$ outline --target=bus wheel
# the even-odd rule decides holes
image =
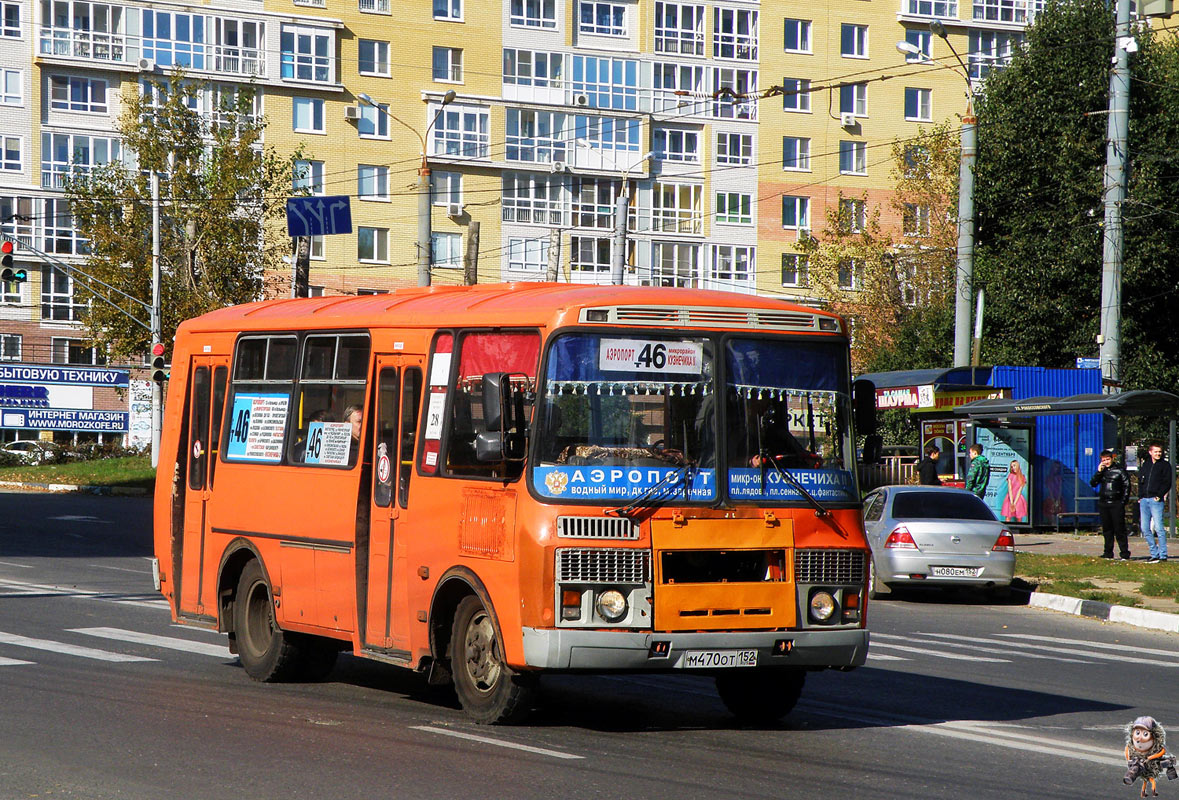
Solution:
[[[520,721],[530,711],[536,685],[535,677],[514,672],[504,663],[501,643],[491,616],[477,597],[467,596],[459,603],[455,615],[450,647],[450,661],[456,693],[465,712],[479,724],[496,724]]]
[[[240,662],[248,675],[257,681],[270,682],[286,680],[296,676],[300,650],[276,624],[270,589],[258,560],[251,560],[246,565],[239,579],[234,605],[234,624]]]
[[[800,668],[764,668],[752,670],[733,670],[717,675],[716,685],[720,698],[724,704],[741,722],[763,724],[775,722],[790,712],[798,702],[805,680],[805,671]]]

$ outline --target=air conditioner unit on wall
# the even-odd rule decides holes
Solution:
[[[447,213],[448,217],[455,218],[461,217],[463,214],[464,207],[462,203],[449,203],[447,207]]]
[[[588,107],[590,103],[590,98],[584,94],[578,94],[573,97],[573,105],[579,107]]]
[[[855,115],[853,112],[843,112],[840,116],[841,127],[855,127],[857,123]]]
[[[137,64],[139,71],[151,72],[156,70],[156,64],[154,60],[146,58],[140,58]]]
[[[354,105],[350,105],[344,107],[344,116],[345,120],[359,120],[361,117],[361,111],[359,107]]]
[[[550,165],[550,171],[553,173],[559,173],[568,171],[569,168],[567,164],[561,161],[553,161]]]

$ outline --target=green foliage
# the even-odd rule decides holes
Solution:
[[[181,321],[223,306],[260,299],[265,275],[278,266],[287,243],[272,223],[282,217],[296,155],[283,159],[261,143],[266,121],[254,115],[254,90],[243,88],[234,93],[222,91],[213,115],[203,115],[194,110],[207,83],[188,81],[178,68],[165,84],[153,83],[148,93],[128,92],[119,126],[125,159],[103,168],[75,172],[65,185],[79,234],[91,242],[84,273],[146,303],[151,299],[152,232],[151,171],[160,172],[162,339],[169,347],[175,330]],[[149,332],[127,316],[147,322],[148,311],[98,284],[83,280],[78,283],[81,301],[91,292],[114,300],[118,308],[100,299],[92,299],[85,321],[92,338],[117,359],[128,359],[148,348]]]

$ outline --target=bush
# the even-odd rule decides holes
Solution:
[[[66,461],[85,461],[108,458],[141,455],[140,449],[126,447],[109,443],[86,442],[76,445],[61,446],[59,459]]]

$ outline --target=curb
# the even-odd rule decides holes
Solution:
[[[147,496],[151,495],[151,490],[139,487],[100,486],[44,483],[32,483],[9,481],[0,481],[0,488],[9,489],[19,489],[52,493],[85,493],[97,495],[122,496]]]
[[[1070,614],[1126,624],[1138,627],[1175,633],[1179,633],[1179,614],[1175,614],[1145,609],[1109,604],[1102,602],[1052,594],[1037,592],[1030,593],[1028,607],[1042,608]]]

